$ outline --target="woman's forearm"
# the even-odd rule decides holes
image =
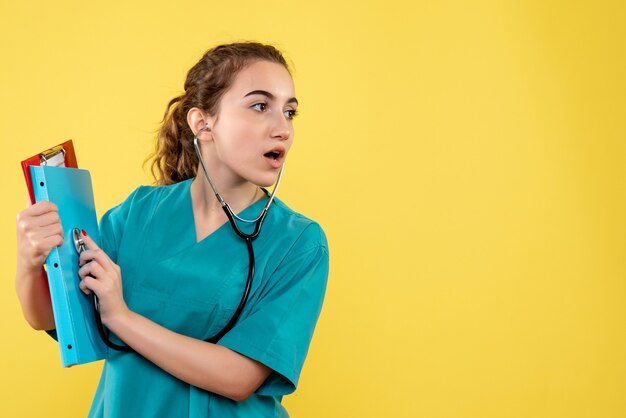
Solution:
[[[26,267],[18,263],[16,274],[16,290],[22,309],[24,317],[32,328],[39,330],[48,330],[53,329],[55,325],[48,283],[45,277],[43,267],[39,268]]]
[[[262,364],[225,347],[175,333],[128,309],[120,314],[110,319],[106,326],[141,355],[172,375],[196,387],[222,395],[236,401],[246,400],[262,384],[272,371]]]
[[[62,244],[64,239],[57,206],[50,202],[43,201],[27,207],[16,216],[17,250],[16,289],[24,317],[33,328],[40,330],[49,330],[55,327],[54,319],[48,284],[43,268],[46,258],[53,248]]]

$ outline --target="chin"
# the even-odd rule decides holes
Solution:
[[[263,182],[265,181],[259,182],[253,182],[258,186],[263,188],[267,188],[275,184],[275,178],[274,181],[269,181]]]
[[[266,176],[265,176],[261,178],[255,179],[251,182],[260,187],[267,188],[275,184],[278,178],[278,174],[274,174]]]

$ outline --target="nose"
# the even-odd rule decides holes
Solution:
[[[280,113],[272,128],[271,136],[282,141],[288,140],[291,136],[293,127],[289,119],[286,118],[283,113]]]

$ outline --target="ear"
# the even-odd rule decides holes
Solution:
[[[193,107],[188,111],[187,116],[187,123],[194,135],[197,135],[200,130],[208,126],[209,130],[205,130],[199,134],[198,140],[208,140],[212,139],[212,135],[210,131],[212,124],[212,119],[202,110],[196,107]]]

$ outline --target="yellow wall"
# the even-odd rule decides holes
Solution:
[[[99,214],[125,198],[134,187],[151,179],[141,167],[167,101],[181,91],[185,73],[208,47],[223,42],[245,39],[276,43],[293,62],[301,115],[280,196],[294,208],[322,222],[330,241],[332,261],[327,299],[297,393],[284,400],[293,417],[427,417],[431,418],[626,417],[626,256],[626,144],[626,49],[626,8],[623,1],[393,1],[228,2],[192,1],[36,2],[3,0],[0,4],[0,139],[2,147],[0,229],[2,250],[0,304],[2,351],[0,358],[0,417],[84,417],[99,375],[100,364],[61,370],[56,344],[24,323],[14,292],[15,214],[24,207],[25,194],[19,160],[71,137],[75,141],[80,165],[92,171]]]

